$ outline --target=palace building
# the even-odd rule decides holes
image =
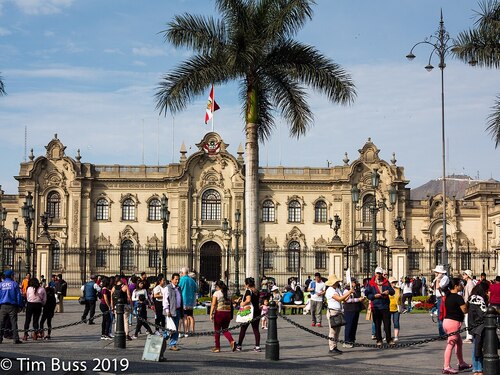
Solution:
[[[38,276],[62,273],[71,287],[77,287],[91,274],[113,275],[119,273],[130,274],[145,271],[149,275],[158,274],[165,266],[168,275],[187,265],[209,280],[227,279],[231,285],[243,283],[247,251],[258,252],[260,274],[274,277],[281,286],[293,275],[302,279],[315,273],[343,275],[347,268],[358,278],[367,275],[374,264],[380,265],[395,277],[423,275],[429,277],[433,268],[440,263],[445,241],[452,274],[469,268],[477,275],[484,271],[490,279],[500,273],[500,183],[496,181],[475,181],[461,177],[451,177],[447,180],[449,195],[445,199],[433,183],[411,190],[402,167],[397,165],[394,155],[390,161],[381,160],[377,146],[369,139],[360,150],[356,160],[350,161],[346,155],[342,165],[327,168],[279,167],[263,167],[259,169],[260,249],[245,249],[244,152],[240,146],[235,156],[228,152],[227,145],[219,134],[210,132],[197,145],[197,151],[188,156],[185,145],[181,146],[179,162],[163,166],[102,165],[82,162],[79,153],[74,158],[66,155],[64,143],[55,136],[46,147],[46,155],[35,157],[32,152],[28,161],[20,164],[17,195],[0,194],[0,205],[6,212],[2,233],[3,263],[23,276],[28,269]],[[32,198],[32,210],[24,208],[28,192]],[[443,204],[446,211],[446,238],[443,238]],[[22,215],[29,217],[31,212],[32,223],[30,233]]]

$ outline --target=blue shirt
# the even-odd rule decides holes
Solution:
[[[182,307],[192,309],[196,304],[196,295],[198,288],[196,283],[189,275],[185,275],[180,278],[179,287],[181,291],[184,306]]]
[[[5,280],[0,283],[0,305],[5,304],[17,306],[22,308],[24,306],[24,302],[18,285],[15,281],[9,278],[5,278]]]

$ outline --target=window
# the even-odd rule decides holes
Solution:
[[[362,220],[363,224],[372,224],[372,207],[374,199],[373,195],[366,195],[363,199]]]
[[[293,241],[289,243],[288,248],[288,271],[291,272],[298,272],[300,263],[300,245],[297,241]]]
[[[274,267],[274,255],[272,251],[264,251],[263,254],[263,268],[266,269],[273,269]]]
[[[315,222],[318,223],[326,223],[327,221],[327,206],[325,202],[323,201],[318,201],[315,205]]]
[[[327,267],[327,253],[324,251],[316,251],[315,256],[315,268],[318,269],[326,269]]]
[[[101,198],[97,201],[96,206],[96,220],[109,220],[109,204],[107,200],[103,198]]]
[[[292,200],[289,204],[288,209],[288,221],[291,222],[301,222],[301,207],[300,203],[296,200]]]
[[[262,221],[265,222],[275,222],[275,204],[270,200],[266,200],[263,202],[262,211]]]
[[[122,211],[122,220],[132,221],[135,220],[135,203],[132,199],[128,198],[123,202]]]
[[[460,260],[461,268],[462,270],[466,270],[471,269],[471,254],[470,252],[460,253]]]
[[[148,264],[149,268],[159,268],[159,262],[158,264],[159,256],[159,251],[157,250],[149,250]]]
[[[51,241],[52,255],[52,268],[55,269],[59,269],[60,267],[60,246],[58,241],[54,240]]]
[[[129,270],[133,268],[133,252],[134,246],[132,241],[130,240],[126,240],[122,242],[121,251],[120,264],[121,262],[121,270]]]
[[[96,267],[107,267],[107,250],[105,249],[97,249],[96,254]]]
[[[59,193],[55,192],[50,192],[47,197],[47,211],[52,218],[60,218],[60,197]]]
[[[154,199],[150,201],[148,208],[148,220],[154,221],[158,221],[161,220],[161,204],[159,200],[158,199]]]
[[[419,253],[416,251],[409,251],[408,254],[408,259],[409,269],[413,270],[420,269],[420,260]]]
[[[204,192],[202,196],[202,221],[221,221],[221,199],[220,195],[217,191],[213,189],[209,189]]]

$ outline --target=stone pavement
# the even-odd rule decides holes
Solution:
[[[140,335],[138,340],[128,341],[126,349],[115,349],[113,341],[100,340],[100,318],[95,325],[82,324],[62,329],[53,330],[51,341],[28,341],[20,345],[13,345],[11,340],[4,340],[0,347],[0,374],[80,374],[109,373],[142,374],[189,373],[212,374],[234,373],[243,374],[272,374],[285,372],[289,374],[356,374],[360,375],[389,374],[441,374],[445,341],[438,341],[407,348],[377,350],[373,348],[342,349],[345,353],[340,356],[329,356],[327,340],[298,329],[278,316],[278,336],[280,343],[280,361],[269,361],[265,360],[265,343],[268,331],[261,330],[261,353],[253,352],[254,338],[251,326],[247,331],[242,352],[231,352],[227,340],[221,336],[222,353],[211,353],[210,348],[214,345],[212,336],[196,336],[180,339],[179,352],[165,351],[166,362],[147,362],[141,360],[146,334]],[[437,336],[437,326],[431,320],[428,314],[401,315],[401,326],[400,343],[407,343]],[[55,314],[53,327],[79,321],[83,308],[75,301],[66,301],[64,314]],[[371,337],[371,322],[365,321],[362,314],[357,335],[359,343],[373,344]],[[304,326],[327,335],[328,327],[310,327],[310,316],[294,315],[288,317]],[[196,332],[213,331],[213,326],[206,315],[196,315]],[[464,344],[464,358],[470,363],[471,344]],[[20,329],[24,323],[24,314],[19,314]],[[92,371],[101,360],[101,371]],[[128,368],[120,372],[124,363],[128,361]],[[231,332],[236,340],[239,329]],[[87,371],[79,371],[84,364]],[[7,372],[10,360],[12,367]],[[452,364],[457,362],[455,357]]]

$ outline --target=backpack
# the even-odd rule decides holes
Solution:
[[[114,291],[112,295],[112,300],[114,305],[116,305],[122,294],[122,290],[121,289],[123,288],[123,284],[119,286],[119,288],[118,289],[115,285]]]
[[[441,302],[439,313],[439,320],[441,321],[445,319],[446,315],[446,308],[445,304],[446,298],[447,297],[443,296]]]

